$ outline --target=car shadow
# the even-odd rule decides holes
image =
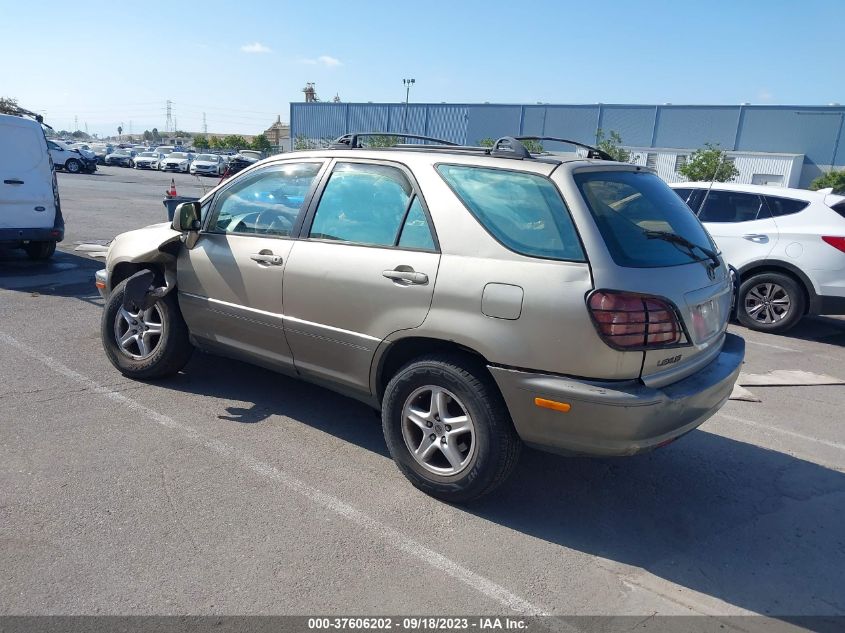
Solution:
[[[42,261],[34,261],[28,258],[24,251],[15,249],[0,249],[0,289],[10,290],[25,293],[75,298],[94,304],[102,305],[102,300],[94,284],[94,273],[105,266],[105,262],[58,249],[50,259]]]
[[[155,382],[158,387],[239,403],[239,405],[225,405],[216,417],[224,423],[254,424],[263,422],[275,414],[291,418],[383,456],[389,457],[382,434],[380,418],[375,410],[364,404],[315,385],[252,365],[197,351],[183,372],[167,380]]]
[[[502,488],[477,502],[458,508],[498,525],[570,549],[637,568],[658,577],[749,611],[776,616],[845,614],[842,573],[845,568],[845,474],[790,455],[698,430],[667,447],[646,455],[609,459],[562,457],[526,449],[514,475]],[[370,407],[324,389],[247,364],[198,353],[183,373],[171,380],[155,383],[162,387],[238,403],[237,407],[223,405],[217,417],[223,423],[260,423],[274,414],[289,417],[380,455],[388,456],[379,421]]]
[[[785,337],[845,347],[845,319],[825,316],[811,316],[803,319],[792,329],[781,336]]]

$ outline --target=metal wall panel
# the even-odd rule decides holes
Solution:
[[[653,146],[671,148],[700,148],[706,143],[718,144],[725,149],[733,149],[740,106],[658,106],[657,126]]]
[[[607,137],[613,130],[621,135],[623,145],[634,146],[649,146],[652,140],[656,106],[625,106],[601,105],[601,119],[599,125]]]
[[[410,104],[406,113],[404,104],[291,103],[291,137],[302,135],[312,139],[332,138],[347,132],[384,130],[396,133],[405,131],[437,137],[459,143],[477,143],[481,138],[516,134],[558,136],[588,143],[594,143],[597,128],[621,133],[624,145],[692,150],[702,147],[706,143],[718,143],[724,148],[749,151],[805,154],[806,158],[800,182],[804,186],[831,163],[840,168],[845,164],[845,107],[775,106],[688,106],[600,105],[430,104]],[[546,149],[569,151],[569,146],[546,142]]]
[[[556,106],[548,105],[546,109],[546,115],[543,136],[549,136],[567,138],[572,140],[590,144],[594,143],[598,120],[598,105],[578,106]],[[545,149],[556,151],[572,151],[572,147],[564,144],[548,142],[544,142]]]
[[[464,105],[432,104],[428,106],[428,124],[427,135],[456,143],[467,144],[468,107]]]
[[[348,122],[346,132],[378,132],[388,130],[388,120],[389,106],[385,105],[365,104],[358,104],[350,103],[348,106]]]
[[[842,120],[843,109],[835,110],[827,108],[799,108],[785,109],[778,107],[745,108],[738,141],[738,148],[750,151],[785,152],[805,154],[807,160],[812,163],[828,165],[832,163],[836,139]],[[842,152],[838,152],[837,161],[845,159]],[[845,161],[838,162],[841,166]]]
[[[520,136],[520,124],[522,113],[522,106],[495,106],[481,105],[468,107],[467,112],[468,116],[466,136],[468,145],[476,145],[481,140],[487,138],[495,139],[504,136]]]
[[[334,138],[346,133],[346,124],[347,104],[321,103],[291,103],[291,139],[301,136],[311,139]]]

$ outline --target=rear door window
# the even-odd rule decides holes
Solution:
[[[647,268],[680,265],[708,257],[697,248],[692,251],[682,246],[657,237],[658,232],[674,234],[711,251],[714,245],[694,214],[675,192],[657,176],[651,172],[611,171],[607,172],[587,172],[575,174],[574,179],[595,220],[613,260],[617,265],[635,268]]]
[[[730,191],[711,190],[706,195],[699,213],[699,218],[702,222],[723,223],[733,223],[751,221],[764,217],[768,217],[767,209],[763,209],[763,213],[761,216],[762,201],[759,195],[740,192]]]
[[[459,165],[438,165],[437,170],[465,206],[489,233],[508,249],[527,256],[570,261],[585,261],[585,256],[569,212],[554,184],[543,176],[523,172]]]

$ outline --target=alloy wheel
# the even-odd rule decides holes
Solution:
[[[144,311],[131,312],[121,305],[115,317],[114,330],[115,339],[121,352],[135,360],[142,360],[150,357],[156,350],[161,342],[165,329],[164,319],[158,304]]]
[[[427,385],[417,389],[408,396],[403,407],[401,428],[404,441],[411,455],[418,464],[427,470],[438,475],[449,476],[458,474],[469,465],[476,449],[474,424],[465,406],[453,393],[439,386]]]
[[[792,303],[788,293],[780,284],[766,282],[756,285],[749,290],[745,298],[745,310],[750,317],[763,324],[769,324],[781,321],[789,314]]]

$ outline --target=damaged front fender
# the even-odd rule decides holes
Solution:
[[[164,279],[165,285],[157,287],[156,292],[161,291],[161,297],[172,289],[176,283],[176,262],[179,249],[182,248],[181,233],[172,229],[170,223],[161,223],[120,234],[111,243],[106,261],[107,281],[107,293],[111,291],[118,283],[131,276],[146,269],[158,271]],[[152,289],[152,282],[146,286]]]

